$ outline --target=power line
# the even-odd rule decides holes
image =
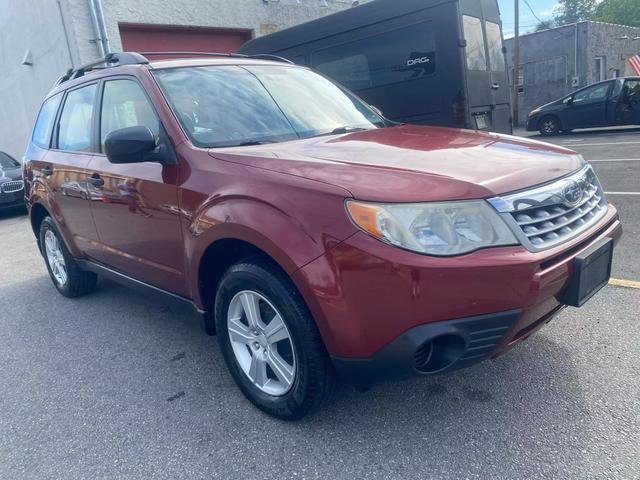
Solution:
[[[524,2],[527,6],[531,12],[534,17],[539,21],[537,22],[543,23],[543,19],[542,21],[536,14],[529,3],[528,0],[524,0]]]

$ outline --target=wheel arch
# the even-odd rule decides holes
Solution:
[[[36,238],[36,241],[39,249],[41,252],[40,235],[40,229],[42,222],[46,217],[51,215],[46,207],[40,203],[34,203],[30,209],[30,221],[32,230]]]

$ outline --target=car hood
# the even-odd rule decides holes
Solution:
[[[4,169],[0,166],[0,182],[5,182],[11,180],[18,180],[22,178],[22,173],[20,167],[8,169]]]
[[[436,127],[404,125],[383,129],[379,129],[258,146],[211,149],[209,154],[219,159],[302,177],[347,189],[356,199],[387,202],[403,202],[485,198],[547,182],[577,170],[583,163],[582,158],[570,150],[540,142],[505,135]]]

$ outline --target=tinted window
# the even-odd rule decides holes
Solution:
[[[19,167],[20,165],[17,161],[7,154],[3,152],[0,152],[0,169],[11,169]]]
[[[49,148],[50,144],[52,130],[55,117],[62,95],[63,94],[59,93],[45,101],[42,106],[35,125],[32,138],[34,144],[42,148]]]
[[[422,23],[401,29],[366,38],[314,52],[312,58],[312,66],[352,90],[361,90],[415,79],[434,74],[436,69],[435,36],[430,23]]]
[[[598,84],[576,93],[573,98],[573,104],[581,104],[597,102],[603,101],[606,99],[607,95],[611,82],[605,82],[607,83]]]
[[[505,59],[504,54],[502,50],[503,46],[500,25],[496,23],[485,21],[490,65],[492,71],[503,72],[506,70]]]
[[[482,23],[480,19],[472,16],[464,15],[463,18],[464,33],[467,46],[466,45],[467,68],[470,70],[474,70],[483,71],[487,70],[487,61],[483,37],[482,27]]]
[[[105,83],[103,96],[100,127],[101,147],[103,152],[106,137],[111,131],[134,126],[147,126],[158,139],[160,129],[158,118],[146,95],[138,83],[132,80],[113,80]]]
[[[323,77],[305,69],[283,66],[219,66],[215,67],[192,67],[154,71],[155,75],[183,128],[194,143],[201,146],[218,147],[240,145],[249,142],[268,142],[283,141],[329,133],[341,127],[375,128],[382,125],[382,120],[360,101]]]
[[[58,148],[62,150],[75,151],[91,151],[91,136],[94,100],[96,92],[96,85],[92,84],[69,92],[66,98],[59,122],[58,144]]]

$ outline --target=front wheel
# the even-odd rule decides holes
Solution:
[[[299,419],[319,406],[331,389],[333,373],[328,356],[314,321],[303,300],[289,278],[269,261],[258,261],[253,263],[242,263],[232,266],[221,280],[216,297],[215,313],[219,344],[230,373],[246,397],[259,408],[269,414],[282,419],[291,420]]]
[[[540,123],[540,133],[544,136],[548,136],[557,135],[560,131],[561,128],[559,120],[555,117],[549,116],[543,118]]]

